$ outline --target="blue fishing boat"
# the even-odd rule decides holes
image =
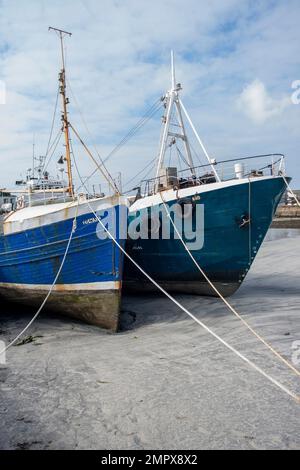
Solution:
[[[94,211],[101,217],[105,214],[115,219],[118,226],[122,217],[122,208],[127,214],[126,199],[116,196],[84,200],[46,205],[40,205],[17,210],[6,218],[3,225],[4,232],[0,237],[0,296],[4,299],[25,305],[40,306],[52,285],[63,259],[73,225],[73,221],[76,216],[76,227],[64,265],[46,305],[48,309],[68,315],[86,322],[116,331],[118,327],[120,309],[123,266],[123,257],[119,250],[111,239],[103,237],[103,229],[95,218]],[[121,245],[125,240],[117,238]]]
[[[128,252],[139,265],[168,291],[204,295],[216,295],[214,291],[203,276],[187,252],[186,245],[199,265],[221,293],[226,296],[235,292],[242,283],[254,260],[270,226],[277,207],[286,189],[284,163],[284,155],[275,154],[233,159],[219,162],[210,157],[180,97],[181,85],[176,83],[173,58],[172,54],[172,87],[163,98],[165,113],[162,119],[163,123],[156,174],[153,178],[141,181],[136,196],[130,197]],[[133,292],[151,291],[156,289],[131,262],[125,260],[124,288]],[[208,162],[195,167],[192,147],[187,131],[187,126],[190,127]],[[172,149],[185,168],[180,170],[175,166],[165,165],[167,150],[169,161]],[[180,237],[170,222],[168,211],[179,232]]]
[[[120,245],[124,246],[126,237],[119,233],[118,227],[127,225],[127,200],[119,194],[113,180],[107,178],[114,194],[109,196],[102,195],[76,194],[73,183],[69,129],[73,125],[68,121],[64,59],[63,38],[66,33],[56,29],[60,37],[62,49],[62,69],[59,77],[62,100],[62,111],[63,133],[65,137],[65,156],[60,158],[60,164],[67,164],[68,184],[50,178],[48,172],[43,171],[43,164],[39,167],[37,178],[32,174],[25,182],[25,189],[15,190],[19,197],[15,209],[4,218],[0,240],[0,295],[3,300],[39,307],[51,290],[51,294],[46,305],[49,310],[58,312],[113,331],[118,329],[119,321],[123,272],[123,255],[100,223],[99,218],[114,235]]]

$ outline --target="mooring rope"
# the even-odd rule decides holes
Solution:
[[[224,340],[216,333],[208,327],[201,321],[198,319],[187,309],[172,296],[164,289],[145,271],[134,260],[118,242],[102,222],[101,220],[91,206],[88,201],[87,201],[90,208],[96,218],[111,239],[121,251],[145,276],[167,297],[184,312],[197,323],[216,339],[245,362],[275,385],[280,389],[291,397],[300,404],[300,397],[286,387],[267,373],[232,346],[228,342]]]
[[[222,344],[250,366],[271,382],[288,395],[293,398],[296,402],[300,403],[300,399],[297,395],[267,373],[232,346],[228,342],[224,340],[216,333],[208,327],[187,309],[153,279],[128,253],[120,244],[103,223],[90,204],[89,200],[86,201],[90,209],[104,230],[119,249],[142,274],[179,308]],[[74,161],[77,172],[82,185],[87,190],[79,171],[76,163],[76,159],[74,157]]]
[[[147,278],[167,297],[178,307],[216,339],[232,352],[276,386],[300,404],[300,397],[286,387],[263,370],[223,339],[196,317],[164,289],[147,273],[134,260],[118,242],[102,222],[98,215],[94,210],[88,199],[87,203],[90,209],[104,230],[120,250],[136,267]],[[66,250],[62,262],[52,285],[50,288],[48,293],[41,306],[30,322],[28,324],[16,338],[0,352],[0,356],[2,354],[17,341],[20,337],[32,324],[39,314],[46,303],[56,283],[62,269],[68,253],[72,238],[76,228],[78,205],[75,217],[73,221],[72,228]],[[80,173],[78,172],[79,177],[84,187],[86,188],[82,180]]]
[[[60,275],[69,251],[70,246],[72,239],[77,227],[77,218],[78,214],[79,200],[78,200],[74,219],[73,219],[71,231],[63,258],[59,268],[52,284],[45,298],[36,313],[22,331],[2,350],[0,352],[0,356],[6,352],[9,348],[15,344],[18,340],[30,327],[39,315],[44,307],[50,296],[53,290]]]
[[[179,232],[169,212],[164,199],[161,192],[159,192],[164,207],[167,214],[175,231],[183,245],[188,254],[199,271],[213,290],[225,304],[230,310],[251,332],[254,335],[275,355],[297,375],[300,376],[300,371],[298,370],[287,360],[277,351],[275,350],[273,346],[266,341],[261,335],[254,330],[251,326],[237,311],[224,297],[207,275],[203,269],[196,260],[187,246]]]

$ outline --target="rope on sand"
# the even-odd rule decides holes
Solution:
[[[213,283],[209,278],[203,269],[196,260],[182,238],[172,218],[164,200],[161,192],[159,192],[165,210],[170,221],[175,231],[183,245],[188,254],[199,271],[213,290],[230,310],[250,331],[257,338],[275,355],[297,375],[300,376],[300,371],[295,368],[291,363],[282,356],[279,352],[274,349],[272,345],[267,342],[263,337],[254,330],[246,320],[241,317],[241,316],[236,310],[224,297]]]
[[[72,239],[77,227],[77,217],[78,213],[79,199],[78,201],[75,216],[73,220],[71,232],[68,241],[64,255],[61,263],[54,280],[50,288],[41,305],[35,314],[30,321],[20,333],[0,352],[0,356],[6,352],[11,346],[15,344],[18,340],[30,327],[39,315],[44,307],[50,296],[54,288],[59,277],[67,257]]]
[[[111,239],[125,256],[129,259],[144,276],[153,284],[167,297],[178,307],[197,323],[216,339],[224,345],[228,349],[236,355],[263,376],[285,393],[295,400],[296,402],[300,403],[300,397],[286,387],[282,384],[276,379],[272,377],[258,366],[224,340],[217,334],[208,327],[173,297],[166,291],[147,273],[135,261],[118,242],[115,238],[105,226],[88,201],[87,201],[90,208],[96,218],[102,227]]]
[[[178,307],[184,312],[205,330],[227,348],[250,366],[282,391],[299,403],[300,403],[300,397],[286,387],[277,380],[271,376],[241,353],[207,326],[166,291],[147,273],[142,269],[118,242],[106,227],[101,220],[92,207],[89,201],[87,199],[87,204],[104,230],[120,250],[156,287]],[[72,239],[74,233],[76,229],[77,212],[73,221],[72,228],[62,262],[55,278],[42,304],[34,316],[24,329],[18,334],[16,338],[7,345],[0,353],[0,356],[2,354],[18,340],[33,323],[40,313],[52,292],[60,274],[66,259]],[[279,353],[274,352],[280,357],[287,363],[285,359],[281,357]],[[162,199],[164,206],[166,202]],[[295,370],[299,376],[299,371]],[[79,175],[82,183],[82,179],[79,173]],[[225,303],[228,302],[224,298]],[[241,318],[244,323],[246,321]],[[269,347],[268,343],[264,343]],[[175,224],[174,227],[177,232]],[[186,247],[187,251],[189,252],[188,248]],[[230,306],[233,311],[234,309]],[[260,336],[255,333],[258,337]],[[290,368],[291,365],[288,363]],[[171,221],[173,222],[170,216]]]

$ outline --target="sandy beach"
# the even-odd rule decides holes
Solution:
[[[0,366],[0,449],[300,449],[300,406],[227,349],[166,299],[158,295],[150,297],[124,297],[122,331],[114,335],[69,319],[42,314],[27,334],[35,337],[33,342],[12,348],[7,353],[7,364]],[[270,241],[265,242],[242,287],[230,300],[243,317],[280,352],[291,361],[293,341],[300,340],[300,234],[287,238],[269,237]],[[299,379],[264,347],[218,299],[189,296],[176,296],[178,300],[206,324],[238,350],[287,387],[300,395]],[[11,341],[31,318],[31,312],[24,312],[19,308],[1,311],[0,323],[0,340]]]

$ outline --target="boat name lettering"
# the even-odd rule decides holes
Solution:
[[[92,217],[92,218],[87,219],[82,222],[84,226],[85,225],[96,223],[98,222],[98,219],[96,217]]]

